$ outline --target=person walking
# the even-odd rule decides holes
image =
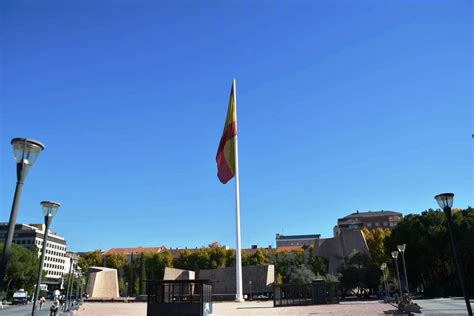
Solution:
[[[42,310],[42,308],[45,302],[45,300],[44,296],[41,296],[38,301],[39,303],[40,310]]]
[[[59,306],[60,304],[58,299],[56,298],[55,298],[50,308],[50,316],[57,316],[58,314]]]

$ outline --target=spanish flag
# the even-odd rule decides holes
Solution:
[[[219,180],[224,184],[234,177],[235,173],[235,138],[237,135],[236,112],[235,97],[235,80],[232,85],[225,124],[223,132],[220,141],[216,157]]]

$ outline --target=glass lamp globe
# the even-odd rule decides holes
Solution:
[[[437,202],[441,209],[443,209],[443,210],[448,207],[451,208],[453,204],[454,193],[442,193],[442,194],[436,195],[435,198]]]
[[[49,216],[53,217],[57,213],[59,206],[60,208],[60,203],[56,202],[48,201],[43,201],[39,204],[41,204],[42,210],[44,216]]]
[[[406,245],[407,244],[401,244],[403,245],[398,245],[397,247],[399,252],[403,253],[404,251],[405,253]]]
[[[46,147],[40,142],[35,140],[23,138],[14,138],[11,142],[12,146],[13,144],[14,157],[17,164],[23,163],[32,166],[37,159],[40,153]]]

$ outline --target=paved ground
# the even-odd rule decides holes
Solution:
[[[241,303],[225,302],[213,304],[213,316],[265,316],[269,315],[292,316],[340,315],[362,315],[366,316],[375,315],[393,314],[400,315],[394,306],[378,301],[366,301],[342,302],[339,304],[306,306],[294,307],[282,307],[274,308],[272,301],[255,301]],[[107,316],[111,315],[122,316],[128,315],[133,316],[146,316],[146,303],[85,303],[80,307],[78,312],[74,313],[74,316]],[[444,299],[417,300],[416,303],[423,307],[422,311],[425,316],[445,315],[462,316],[467,315],[465,304],[463,298],[447,298]],[[474,306],[474,299],[472,303]]]
[[[433,299],[419,300],[415,300],[416,303],[422,307],[422,315],[431,316],[440,315],[444,315],[461,316],[468,315],[465,303],[464,298],[457,297],[455,298],[445,298]],[[474,300],[470,300],[472,306],[474,306]]]
[[[4,305],[2,310],[0,307],[0,316],[6,315],[31,316],[32,308],[32,303],[29,303],[25,305]],[[41,316],[49,316],[50,314],[49,308],[50,308],[52,301],[48,299],[43,306],[42,310],[40,312],[38,304],[37,307],[37,311],[34,315]],[[64,313],[60,312],[56,315],[61,316],[72,316],[72,313]]]
[[[273,308],[273,301],[260,302],[255,301],[253,302],[235,303],[231,302],[213,303],[213,315],[220,316],[273,315],[297,316],[328,315],[383,315],[385,310],[394,310],[392,306],[378,301],[362,302],[344,302],[340,304],[311,306]],[[78,316],[92,316],[115,315],[119,316],[126,315],[142,316],[146,315],[146,303],[86,303],[73,315]]]

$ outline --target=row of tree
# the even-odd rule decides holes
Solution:
[[[338,273],[334,275],[328,274],[328,259],[315,256],[313,247],[292,251],[275,252],[271,254],[265,249],[258,249],[252,255],[242,252],[242,265],[252,265],[275,264],[275,283],[309,283],[317,277],[340,282],[343,295],[354,294],[363,297],[367,297],[376,293],[382,280],[381,264],[386,262],[391,272],[389,278],[394,285],[398,287],[394,263],[389,253],[397,249],[398,244],[406,244],[405,258],[409,283],[411,291],[423,289],[425,295],[432,296],[460,295],[460,287],[453,259],[444,213],[431,209],[420,214],[412,214],[403,218],[393,230],[381,228],[373,230],[363,229],[370,255],[355,252],[342,260]],[[126,256],[118,254],[103,256],[100,251],[91,252],[81,257],[80,266],[87,271],[88,266],[101,265],[120,270],[120,291],[136,294],[144,294],[143,279],[162,279],[166,266],[189,270],[212,269],[235,265],[235,251],[215,244],[205,248],[182,251],[175,260],[167,250],[154,254],[141,254],[128,263]],[[458,241],[458,247],[466,281],[467,290],[470,295],[474,295],[474,210],[469,208],[465,210],[455,210],[453,215],[455,236]]]
[[[389,280],[397,289],[399,285],[396,275],[396,269],[394,261],[390,254],[397,249],[397,245],[406,244],[405,259],[409,285],[411,292],[420,292],[429,297],[458,296],[462,295],[459,280],[454,261],[447,224],[447,219],[442,211],[430,209],[419,214],[410,214],[403,218],[393,230],[378,228],[374,230],[363,230],[369,250],[370,256],[366,256],[359,254],[353,254],[344,260],[344,264],[339,269],[339,277],[344,293],[350,293],[362,296],[368,296],[375,293],[382,280],[382,274],[380,269],[381,263],[387,263],[389,270]],[[453,228],[465,280],[466,290],[469,296],[474,296],[474,209],[468,208],[463,210],[453,209]],[[401,277],[403,282],[402,262],[399,255],[398,261]]]
[[[443,212],[430,209],[420,214],[412,214],[405,217],[393,230],[391,235],[384,239],[385,256],[395,249],[397,245],[406,244],[405,258],[410,290],[423,289],[425,295],[435,297],[457,295],[462,295],[457,272],[455,266],[446,219]],[[474,209],[468,208],[463,210],[453,209],[453,231],[460,256],[460,260],[464,275],[466,290],[471,297],[474,295]],[[388,260],[393,263],[393,258]]]
[[[146,288],[142,280],[163,279],[165,267],[171,267],[188,270],[198,271],[204,269],[213,269],[221,267],[235,266],[235,251],[218,245],[213,244],[209,247],[190,250],[184,250],[180,252],[178,257],[174,259],[168,250],[152,254],[136,254],[129,259],[123,254],[110,254],[103,256],[99,250],[85,254],[81,258],[79,264],[86,272],[89,266],[104,266],[119,270],[119,282],[120,292],[125,295],[144,294]],[[326,259],[313,256],[313,248],[310,249],[278,252],[270,254],[267,249],[258,249],[250,255],[243,250],[241,254],[243,266],[275,264],[276,283],[307,283],[316,278],[316,275],[326,275],[328,263]]]

